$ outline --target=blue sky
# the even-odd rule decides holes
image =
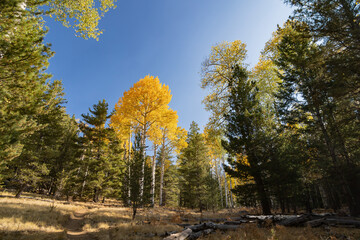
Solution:
[[[73,29],[64,27],[58,22],[47,19],[47,25],[50,29],[45,41],[52,44],[52,50],[57,53],[50,61],[48,72],[52,73],[55,79],[63,80],[67,101],[67,112],[71,115],[75,114],[76,118],[81,119],[81,113],[87,113],[89,108],[100,100],[105,99],[112,110],[119,98],[136,82],[148,74],[159,77],[160,81],[170,87],[173,96],[170,107],[178,112],[180,126],[188,129],[191,121],[196,121],[202,129],[206,124],[209,116],[201,102],[207,92],[200,88],[200,77],[201,63],[210,54],[211,46],[224,41],[240,40],[247,44],[248,56],[246,62],[252,66],[256,63],[260,53],[266,41],[270,39],[272,32],[276,30],[277,24],[282,25],[291,13],[291,9],[280,0],[144,0],[118,0],[116,9],[107,13],[100,23],[100,27],[104,32],[98,41],[75,37]]]

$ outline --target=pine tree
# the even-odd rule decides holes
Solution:
[[[180,205],[186,207],[203,209],[206,205],[206,182],[210,169],[207,157],[207,150],[204,138],[199,131],[200,130],[198,126],[195,122],[192,122],[189,129],[188,136],[186,141],[188,146],[182,150],[179,156],[180,187]]]
[[[47,31],[43,28],[41,18],[32,15],[31,12],[23,10],[20,6],[21,1],[13,0],[0,1],[1,16],[0,14],[0,96],[0,156],[1,160],[0,167],[3,171],[7,162],[12,160],[21,154],[24,146],[25,139],[42,127],[36,120],[36,116],[41,115],[45,110],[46,104],[43,100],[44,92],[48,90],[49,86],[47,81],[51,76],[44,72],[48,65],[48,60],[53,54],[50,50],[49,45],[43,44],[43,38]]]
[[[131,167],[127,167],[123,176],[122,181],[122,192],[121,196],[125,205],[131,204],[130,205],[133,210],[132,218],[135,219],[138,207],[143,207],[151,203],[150,185],[147,181],[144,185],[144,189],[142,191],[142,176],[143,161],[144,157],[141,155],[145,152],[142,150],[141,135],[138,133],[136,133],[130,159],[127,164]],[[145,174],[148,175],[150,174],[150,169],[145,164]],[[146,177],[146,179],[151,179],[149,178]]]
[[[233,78],[230,83],[231,89],[231,94],[229,98],[229,103],[230,109],[229,113],[224,116],[227,121],[225,136],[228,140],[223,142],[223,146],[230,155],[229,160],[231,167],[225,167],[226,172],[232,176],[236,177],[254,181],[257,194],[259,200],[264,214],[270,214],[270,200],[266,185],[265,173],[267,166],[269,147],[271,144],[271,138],[269,138],[266,128],[264,114],[258,100],[255,82],[248,80],[248,74],[245,69],[235,65]]]
[[[340,73],[333,70],[338,67],[336,61],[331,60],[331,56],[334,49],[330,41],[323,45],[318,43],[311,26],[303,22],[289,21],[283,28],[278,30],[278,34],[282,35],[281,40],[277,46],[278,55],[275,62],[281,70],[283,82],[279,97],[279,109],[283,119],[290,125],[301,124],[306,126],[306,131],[312,146],[316,149],[317,167],[326,182],[335,188],[331,191],[336,192],[341,188],[342,192],[338,196],[349,208],[352,215],[358,215],[360,208],[358,203],[360,198],[358,185],[360,168],[356,157],[359,153],[358,142],[360,134],[355,103],[358,96],[349,88],[341,84],[349,84],[356,87],[355,75],[349,76],[347,71]],[[356,51],[349,50],[348,54],[356,56]],[[340,51],[339,55],[346,54]],[[347,82],[342,78],[346,76]]]
[[[84,157],[82,162],[83,186],[84,187],[81,191],[81,195],[88,195],[92,194],[94,202],[98,202],[100,197],[109,188],[110,184],[111,178],[117,176],[112,176],[114,170],[114,166],[119,166],[121,160],[119,146],[120,143],[116,143],[116,137],[112,129],[106,126],[107,120],[112,116],[108,114],[108,104],[103,100],[98,102],[98,104],[93,105],[93,109],[89,109],[90,113],[82,114],[82,116],[85,122],[80,124],[80,128],[84,135],[83,139]]]

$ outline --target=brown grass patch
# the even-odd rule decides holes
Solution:
[[[56,201],[51,202],[24,198],[17,199],[9,196],[7,197],[0,198],[0,239],[49,239],[49,236],[54,239],[63,239],[64,233],[64,225],[68,220],[71,213],[82,207],[77,206],[65,205]]]
[[[299,227],[288,227],[278,226],[271,228],[259,228],[254,224],[245,224],[243,227],[235,231],[230,231],[224,232],[218,231],[210,235],[203,237],[199,239],[206,240],[225,240],[229,239],[244,240],[251,240],[249,239],[258,240],[341,240],[345,239],[348,240],[356,240],[360,239],[360,229],[336,228],[334,227],[330,229],[321,228]]]
[[[193,211],[188,209],[174,209],[159,207],[144,209],[139,209],[135,221],[131,220],[133,211],[129,208],[119,207],[105,207],[100,204],[86,203],[67,203],[60,201],[49,201],[49,199],[41,199],[35,200],[26,198],[16,199],[10,196],[0,198],[0,239],[15,239],[19,240],[26,239],[32,240],[53,239],[67,239],[65,226],[71,215],[77,212],[85,212],[83,223],[82,230],[89,233],[95,238],[103,240],[121,240],[150,239],[157,240],[162,239],[165,232],[180,231],[184,229],[175,224],[182,223],[183,218],[189,219],[189,223],[197,223],[199,218],[228,218],[241,215],[241,211],[250,210],[244,209],[221,210],[215,213],[211,211],[202,213]],[[217,232],[201,238],[202,239],[216,240],[227,239],[246,240],[250,239],[259,240],[304,240],[311,239],[320,240],[351,239],[360,239],[360,229],[330,228],[291,228],[279,226],[274,227],[260,228],[255,224],[245,224],[239,229],[235,231]]]

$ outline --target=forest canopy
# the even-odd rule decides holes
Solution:
[[[360,216],[360,4],[358,0],[286,0],[294,9],[294,13],[282,26],[278,26],[262,50],[257,64],[251,69],[246,61],[247,52],[245,43],[240,40],[219,42],[212,47],[202,64],[199,85],[209,93],[202,99],[206,110],[211,114],[207,124],[202,130],[194,120],[187,130],[179,125],[179,113],[170,107],[172,96],[169,86],[160,82],[160,78],[150,75],[143,76],[126,91],[119,94],[119,101],[112,107],[105,99],[95,100],[93,106],[77,120],[66,112],[66,101],[61,80],[53,80],[47,68],[54,53],[44,39],[48,31],[43,16],[54,17],[66,26],[72,26],[79,37],[97,39],[102,32],[98,24],[104,14],[115,7],[115,0],[5,0],[0,2],[0,172],[1,188],[14,191],[17,198],[27,191],[50,195],[57,198],[99,202],[110,198],[122,201],[125,206],[133,207],[133,219],[140,207],[172,206],[204,210],[230,208],[238,206],[259,207],[265,215],[279,210],[283,213],[302,209],[310,213],[317,208],[338,210],[345,209],[352,216]]]

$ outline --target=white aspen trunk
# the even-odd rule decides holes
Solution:
[[[132,204],[131,203],[131,181],[130,183],[131,173],[130,161],[131,155],[131,136],[132,138],[131,130],[131,126],[130,128],[129,134],[128,151],[128,180],[128,205]]]
[[[82,193],[85,187],[86,183],[86,178],[88,175],[88,168],[90,167],[87,166],[84,178],[84,181],[83,181],[80,195],[82,195]]]
[[[151,202],[152,206],[154,206],[155,200],[155,184],[156,170],[155,172],[156,168],[155,169],[156,165],[155,162],[156,156],[157,146],[158,145],[154,144],[154,152],[152,164],[152,176],[151,193],[151,199],[152,197]]]
[[[233,208],[234,207],[233,196],[231,189],[232,191],[232,181],[230,177],[230,187],[229,191],[230,197],[230,204],[231,206],[229,207]]]
[[[221,200],[221,209],[223,206],[223,195],[221,183],[221,175],[220,177],[218,166],[216,166],[216,176],[218,180],[220,194]]]
[[[226,176],[224,173],[224,182],[225,196],[226,208],[230,207],[229,206],[228,199],[228,193],[227,195],[228,191],[227,184]]]
[[[161,167],[160,184],[160,188],[159,201],[159,205],[162,206],[163,204],[163,191],[164,179],[164,175],[165,159],[165,154],[163,151],[161,158]],[[165,147],[163,144],[163,149],[165,152]]]
[[[322,184],[319,184],[319,190],[321,198],[324,208],[329,208],[328,199],[326,192]]]
[[[19,3],[19,5],[21,9],[21,10],[25,10],[27,5],[26,0],[22,1],[24,2]]]
[[[146,123],[143,127],[142,131],[141,142],[142,150],[141,148],[142,154],[142,168],[141,172],[140,187],[140,200],[142,203],[143,199],[144,187],[145,167],[145,151],[146,135],[145,137],[146,131]]]

